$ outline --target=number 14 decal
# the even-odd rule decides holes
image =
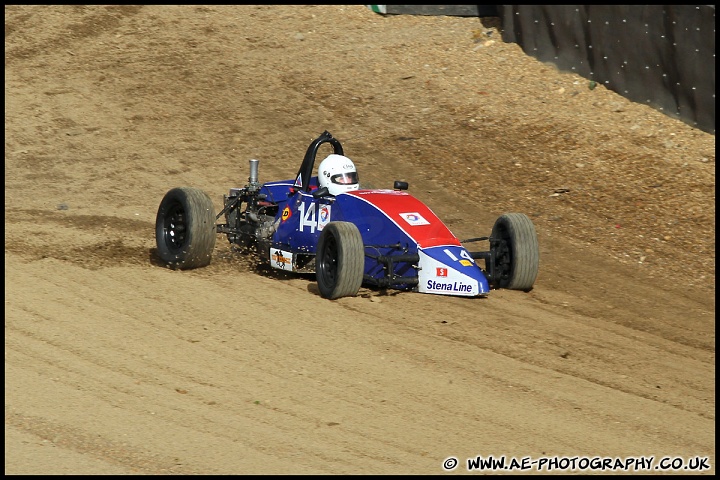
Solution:
[[[460,255],[464,259],[458,259],[458,257],[453,254],[449,249],[444,249],[444,252],[454,261],[458,261],[464,266],[471,266],[474,261],[467,251],[464,249],[460,250]]]
[[[310,233],[315,233],[315,230],[321,231],[330,220],[331,205],[319,205],[311,203],[306,203],[304,202],[299,204],[300,222],[300,230],[304,231],[306,227],[310,227]]]

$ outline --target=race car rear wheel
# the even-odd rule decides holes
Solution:
[[[527,291],[531,290],[538,274],[539,262],[539,247],[535,228],[529,217],[520,213],[508,213],[499,217],[494,224],[491,235],[491,252],[494,263],[494,270],[491,282],[495,288],[503,288]]]
[[[167,192],[160,204],[156,218],[156,240],[158,256],[169,267],[175,269],[189,269],[203,267],[210,263],[216,239],[216,230],[214,209],[212,201],[204,191],[189,187],[178,187]]]
[[[357,295],[363,280],[364,266],[364,249],[361,235],[355,224],[348,222],[330,222],[323,230],[319,238],[316,255],[316,276],[321,297],[332,299]]]

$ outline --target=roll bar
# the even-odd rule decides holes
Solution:
[[[299,188],[300,191],[310,192],[310,181],[318,149],[324,143],[330,143],[333,148],[333,153],[340,155],[344,155],[343,149],[339,141],[332,136],[328,131],[324,131],[319,137],[312,141],[308,148],[296,178],[294,186]]]

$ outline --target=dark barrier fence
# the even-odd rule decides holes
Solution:
[[[554,63],[559,69],[571,71],[596,82],[635,102],[646,104],[704,131],[715,134],[715,5],[709,5],[405,5],[370,5],[374,11],[386,14],[446,15],[492,17],[500,17],[503,41],[517,43],[525,52],[541,61]]]
[[[692,6],[676,5],[498,5],[503,41],[517,43],[528,54],[544,62],[553,62],[559,69],[572,71],[597,82],[635,102],[647,104],[706,132],[715,134],[715,7],[711,5]]]
[[[368,5],[369,8],[377,13],[386,14],[401,14],[424,15],[470,16],[474,17],[481,16],[498,16],[498,10],[496,5]]]

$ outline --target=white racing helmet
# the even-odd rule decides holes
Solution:
[[[318,170],[318,179],[320,188],[327,187],[330,194],[335,195],[345,192],[359,189],[359,183],[357,171],[353,162],[348,158],[344,156],[336,154],[329,154],[320,164]]]

